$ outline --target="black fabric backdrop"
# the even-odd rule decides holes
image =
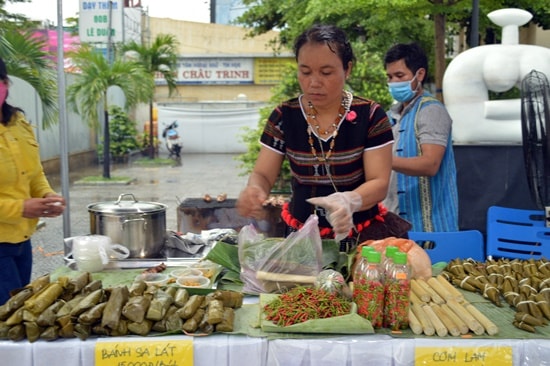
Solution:
[[[486,217],[488,208],[494,205],[522,209],[538,209],[533,200],[528,185],[523,158],[523,149],[521,145],[505,146],[483,145],[453,145],[457,170],[457,180],[459,200],[459,230],[477,229],[486,235]]]

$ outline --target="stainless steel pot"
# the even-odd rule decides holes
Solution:
[[[91,204],[87,206],[90,216],[90,234],[104,235],[110,237],[113,243],[120,244],[129,249],[130,258],[157,258],[164,244],[166,229],[166,205],[154,202],[138,202],[132,194],[121,194],[116,202],[103,202]],[[122,199],[129,196],[133,199]]]

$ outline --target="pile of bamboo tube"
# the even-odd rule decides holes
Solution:
[[[452,285],[443,276],[439,275],[428,280],[415,279],[411,280],[411,291],[410,295],[411,305],[409,311],[409,325],[414,334],[422,334],[430,336],[436,334],[441,337],[450,336],[463,336],[471,332],[477,335],[487,334],[494,335],[498,333],[498,327],[474,306],[465,300],[461,292]]]

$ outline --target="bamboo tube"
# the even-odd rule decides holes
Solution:
[[[431,306],[434,312],[442,322],[445,326],[450,334],[453,336],[459,336],[461,333],[459,328],[452,318],[448,316],[448,314],[442,309],[440,305],[436,304],[431,304]]]
[[[422,326],[424,334],[430,336],[435,334],[435,330],[431,322],[426,314],[422,308],[419,304],[413,304],[415,303],[411,304],[411,308],[414,314]]]
[[[478,335],[484,334],[485,330],[481,324],[465,309],[462,305],[454,300],[449,300],[447,303],[453,312],[465,322],[471,331]]]
[[[453,299],[453,295],[434,277],[432,277],[427,280],[427,284],[434,290],[445,300]]]
[[[441,306],[440,304],[442,311],[443,311],[450,317],[457,326],[459,330],[460,334],[464,335],[468,333],[469,332],[469,328],[467,324],[453,312],[447,304],[442,304]]]
[[[420,300],[427,303],[431,300],[431,297],[429,293],[422,287],[421,287],[419,283],[424,280],[411,279],[411,292],[415,293]]]
[[[483,326],[488,335],[494,335],[498,333],[498,327],[490,320],[476,308],[470,303],[465,303],[464,307],[465,307],[468,312]]]
[[[410,302],[412,303],[416,303],[421,305],[427,303],[423,301],[412,291],[411,290],[409,294]]]
[[[448,333],[448,329],[447,328],[433,310],[433,308],[429,305],[423,305],[422,308],[435,329],[437,335],[441,337],[445,337]]]
[[[419,335],[423,333],[423,328],[420,322],[410,307],[409,309],[408,318],[409,322],[409,326],[414,334]]]
[[[440,275],[439,274],[436,278],[440,284],[450,292],[455,300],[460,303],[464,301],[464,297],[462,293],[448,281],[447,280],[444,276]]]
[[[442,297],[438,295],[436,291],[430,287],[426,281],[422,280],[418,280],[418,284],[430,295],[431,301],[432,301],[438,304],[442,304],[446,302],[445,301]]]

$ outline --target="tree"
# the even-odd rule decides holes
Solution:
[[[102,107],[105,122],[104,131],[104,161],[103,178],[110,178],[109,157],[109,134],[107,92],[110,86],[119,86],[126,98],[126,110],[140,102],[150,101],[154,91],[154,82],[152,76],[140,63],[124,60],[120,57],[116,57],[112,64],[98,51],[88,46],[83,46],[77,51],[70,54],[72,60],[79,71],[75,82],[68,87],[67,94],[68,105],[77,113],[81,115],[92,126],[99,126],[98,107]]]
[[[0,55],[5,62],[10,75],[21,79],[29,83],[38,93],[43,109],[43,124],[44,129],[58,122],[57,86],[55,66],[48,54],[44,49],[45,43],[38,38],[34,37],[31,31],[36,26],[36,22],[29,21],[26,17],[18,14],[10,14],[4,10],[5,0],[0,0]],[[11,2],[25,2],[22,0],[14,0]]]
[[[169,96],[176,90],[176,83],[175,72],[177,60],[177,47],[178,43],[176,37],[173,35],[159,34],[152,43],[150,47],[138,43],[134,41],[122,46],[122,51],[126,56],[131,58],[138,62],[153,76],[160,75],[166,80],[169,90]],[[151,159],[155,158],[155,149],[153,131],[153,101],[151,97],[149,101],[149,134],[150,142],[149,146]]]
[[[305,0],[298,2],[291,0],[243,0],[243,4],[249,7],[247,11],[237,19],[238,23],[250,28],[249,36],[261,34],[274,29],[281,29],[279,39],[273,42],[277,47],[290,45],[294,39],[301,31],[315,23],[331,23],[337,25],[346,31],[350,39],[364,42],[369,51],[377,53],[381,56],[393,43],[417,41],[426,51],[433,50],[430,57],[436,88],[440,94],[443,76],[446,66],[446,36],[450,30],[470,25],[472,6],[472,0],[349,0],[345,1],[323,0]],[[530,11],[533,15],[533,22],[546,29],[550,27],[550,8],[547,1],[519,0],[480,0],[480,7],[480,34],[495,27],[485,20],[488,13],[501,8],[518,7]]]

